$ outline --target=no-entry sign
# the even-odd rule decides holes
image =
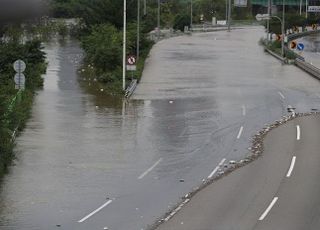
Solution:
[[[135,71],[136,69],[136,61],[137,61],[135,56],[133,55],[129,55],[127,58],[127,70],[131,71]]]

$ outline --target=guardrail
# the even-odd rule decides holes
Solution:
[[[126,89],[125,93],[125,97],[128,98],[132,95],[137,86],[138,82],[136,79],[133,79],[130,84],[128,88]]]
[[[315,30],[311,31],[307,31],[299,33],[294,34],[290,34],[287,36],[288,42],[293,40],[299,38],[310,35],[320,33],[320,30]]]
[[[296,60],[295,58],[295,65],[297,66],[306,72],[313,76],[319,80],[320,80],[320,69],[309,63],[304,61],[305,60],[301,60],[297,58]]]

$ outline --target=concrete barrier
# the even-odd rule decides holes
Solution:
[[[276,53],[265,47],[265,51],[267,52],[279,60],[283,62],[285,62],[286,59],[282,57]]]

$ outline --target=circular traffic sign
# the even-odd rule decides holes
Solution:
[[[19,73],[21,73],[25,71],[26,67],[26,66],[25,62],[19,59],[20,60],[16,60],[13,65],[14,70]]]
[[[136,57],[132,55],[128,57],[127,61],[128,65],[135,65],[136,63]]]
[[[304,50],[304,44],[303,43],[299,43],[297,46],[297,49],[300,51]]]

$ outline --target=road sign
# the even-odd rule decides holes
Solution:
[[[270,20],[270,15],[268,14],[257,14],[256,16],[256,20],[260,21],[263,20]]]
[[[17,85],[21,85],[23,84],[24,86],[25,82],[25,75],[22,73],[18,73],[17,74],[16,73],[14,77],[14,81]]]
[[[239,7],[247,7],[247,0],[234,0],[234,6]]]
[[[320,6],[308,6],[308,12],[320,12]]]
[[[129,57],[128,55],[127,61],[127,65],[135,65],[136,63],[136,57],[132,55],[130,55]]]
[[[137,61],[135,56],[134,55],[130,55],[129,57],[128,55],[126,69],[129,71],[136,71],[136,61]]]
[[[19,59],[20,60],[16,60],[13,65],[14,70],[19,73],[21,73],[25,71],[26,67],[26,66],[25,62]]]
[[[297,42],[296,41],[292,41],[290,44],[290,48],[292,49],[296,49],[297,47]]]
[[[312,28],[313,30],[317,30],[317,24],[312,24]]]
[[[303,51],[304,49],[304,44],[300,43],[297,45],[297,49],[300,51]]]

